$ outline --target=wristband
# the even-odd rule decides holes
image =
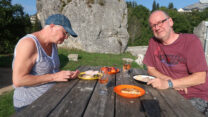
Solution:
[[[168,84],[169,88],[173,88],[173,84],[171,80],[168,80]]]

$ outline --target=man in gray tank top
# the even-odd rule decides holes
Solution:
[[[73,71],[59,71],[60,63],[57,48],[57,44],[61,44],[70,35],[77,38],[77,34],[73,31],[69,20],[66,16],[59,14],[55,14],[48,17],[45,22],[46,26],[41,30],[27,35],[20,39],[15,48],[13,63],[13,85],[15,89],[14,91],[13,100],[15,111],[19,111],[37,99],[57,82],[62,81],[68,81],[68,79],[72,79],[76,78],[79,73],[79,70]]]

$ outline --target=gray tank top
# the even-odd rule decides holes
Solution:
[[[59,71],[60,63],[59,59],[58,54],[57,48],[55,44],[52,45],[52,52],[51,56],[48,56],[40,44],[38,40],[34,35],[29,34],[24,37],[20,39],[20,40],[26,37],[30,37],[27,39],[33,39],[36,45],[38,54],[35,65],[32,68],[30,74],[35,75],[42,75],[46,74],[55,73]],[[13,98],[14,107],[21,107],[26,106],[30,104],[34,101],[44,93],[56,83],[54,82],[50,82],[52,83],[48,83],[34,86],[28,87],[13,87],[15,88]],[[16,48],[15,46],[14,58],[15,60],[16,52]],[[17,44],[18,46],[18,43]]]

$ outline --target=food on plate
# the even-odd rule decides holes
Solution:
[[[88,79],[94,77],[92,75],[84,74],[82,74],[81,77]]]
[[[100,72],[98,71],[89,70],[84,72],[86,73],[84,74],[92,76],[98,74]]]
[[[100,76],[99,71],[87,70],[89,71],[85,71],[84,74],[80,74],[80,77],[87,79],[98,77]]]
[[[140,91],[134,88],[123,88],[122,90],[121,88],[121,93],[132,94],[136,94],[136,95],[140,94]]]
[[[147,82],[150,80],[151,80],[151,78],[147,76],[148,77],[145,77],[141,75],[137,75],[136,77],[135,75],[135,79],[140,81]]]

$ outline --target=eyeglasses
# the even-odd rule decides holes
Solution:
[[[68,32],[64,32],[65,37],[68,37],[69,36]]]
[[[151,26],[152,29],[156,29],[156,26],[161,27],[165,21],[166,21],[170,18],[169,17],[163,20],[158,22],[158,23]]]

